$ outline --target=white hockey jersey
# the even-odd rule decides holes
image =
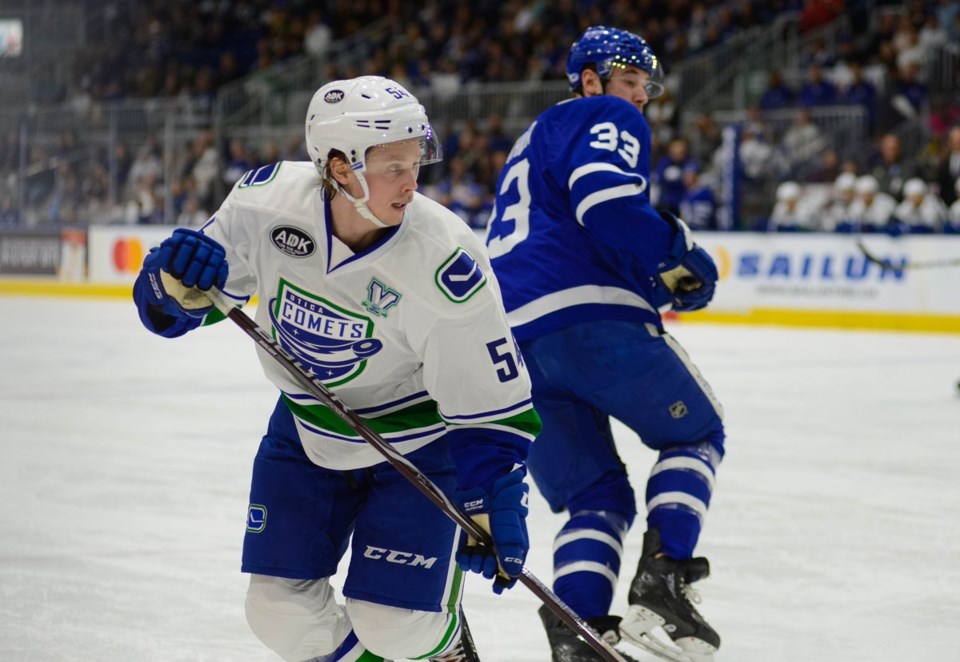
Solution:
[[[470,229],[449,210],[418,193],[406,210],[403,222],[384,239],[356,255],[332,234],[329,204],[321,190],[317,173],[311,162],[282,162],[245,174],[203,231],[225,247],[230,274],[223,292],[243,303],[255,294],[260,298],[255,320],[401,453],[410,453],[450,431],[469,429],[492,441],[524,449],[539,431],[539,420],[531,405],[530,382],[512,337],[486,251]],[[315,464],[339,471],[381,463],[383,458],[325,406],[303,390],[277,362],[260,350],[264,373],[279,388],[294,417],[305,450]]]

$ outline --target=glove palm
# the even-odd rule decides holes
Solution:
[[[498,594],[514,585],[522,569],[529,546],[529,541],[525,520],[529,510],[528,505],[529,487],[523,482],[524,474],[522,470],[517,469],[495,481],[489,493],[481,487],[457,493],[457,498],[465,513],[491,534],[495,549],[480,544],[471,537],[458,551],[456,557],[458,563],[463,570],[478,573],[488,579],[494,579],[493,591]]]
[[[148,280],[147,296],[150,304],[160,308],[163,313],[171,317],[203,318],[212,308],[212,304],[203,293],[213,287],[222,288],[227,279],[228,268],[223,247],[213,239],[195,230],[179,228],[156,248],[152,249],[144,261],[142,272]]]
[[[657,305],[663,305],[671,302],[673,310],[682,312],[698,310],[708,306],[715,292],[718,273],[714,261],[706,251],[694,243],[688,226],[679,218],[663,210],[658,210],[662,218],[674,227],[676,234],[669,253],[659,265],[659,272],[654,278],[658,294]]]

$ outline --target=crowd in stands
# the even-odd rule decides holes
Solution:
[[[688,56],[710,48],[742,30],[771,21],[782,11],[803,9],[800,0],[700,0],[696,2],[655,2],[651,0],[617,0],[607,3],[566,0],[511,0],[495,3],[470,3],[459,0],[428,0],[419,4],[394,0],[339,0],[319,4],[305,0],[150,0],[116,13],[110,31],[116,37],[88,47],[76,58],[75,88],[63,91],[63,102],[78,93],[99,100],[129,97],[172,96],[210,97],[220,85],[302,54],[325,57],[333,44],[372,25],[382,24],[385,29],[371,32],[365,39],[364,66],[417,85],[431,85],[433,77],[455,76],[459,82],[563,79],[568,45],[589,25],[606,24],[632,27],[642,33],[668,67]]]
[[[719,179],[723,166],[722,125],[707,111],[691,126],[683,128],[669,78],[666,94],[649,104],[645,113],[652,129],[652,193],[656,204],[673,209],[697,228],[840,231],[849,227],[894,231],[953,231],[960,166],[960,95],[928,95],[937,49],[960,43],[960,3],[948,0],[912,0],[904,4],[848,2],[849,33],[828,47],[826,40],[813,42],[796,71],[770,71],[768,84],[740,124],[739,150],[744,212],[738,226],[724,226],[718,219]],[[90,46],[77,60],[76,82],[62,100],[75,106],[127,98],[182,97],[210,105],[222,85],[296,56],[326,57],[338,41],[374,23],[388,27],[372,33],[361,69],[327,64],[330,77],[379,72],[398,79],[415,90],[457,89],[472,82],[562,79],[568,45],[589,24],[616,24],[641,31],[664,61],[666,69],[753,26],[767,24],[783,11],[800,11],[803,29],[826,23],[838,16],[844,2],[700,0],[674,3],[619,0],[606,4],[569,0],[469,4],[452,0],[405,3],[398,0],[337,1],[319,5],[304,0],[153,0],[116,14],[115,40]],[[226,136],[218,140],[208,127],[168,154],[154,136],[136,144],[118,143],[111,154],[89,149],[78,159],[78,133],[64,130],[55,147],[30,147],[24,215],[16,213],[21,201],[11,194],[22,158],[17,131],[0,134],[0,224],[71,223],[93,218],[108,222],[200,224],[244,171],[279,160],[304,160],[301,132],[293,130],[283,144]],[[444,140],[445,161],[422,172],[421,190],[447,204],[473,227],[485,227],[497,175],[515,137],[503,129],[503,119],[495,112],[479,122],[439,123]],[[833,106],[863,106],[874,153],[842,153],[828,129],[818,124],[816,110]],[[850,176],[865,192],[875,180],[875,199],[890,195],[895,207],[881,223],[836,216],[840,199],[849,194]],[[918,195],[922,183],[927,207],[942,211],[935,221],[915,222],[893,213]],[[904,142],[898,131],[904,125],[921,126],[923,140]],[[882,10],[874,28],[862,8],[875,4]],[[787,125],[770,119],[786,110],[793,118]]]

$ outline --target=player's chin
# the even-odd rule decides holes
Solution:
[[[393,203],[388,207],[380,217],[385,222],[390,225],[397,225],[402,222],[409,203]]]

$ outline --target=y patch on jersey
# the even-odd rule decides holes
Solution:
[[[371,313],[379,316],[386,317],[390,309],[396,307],[400,300],[402,295],[379,281],[378,279],[372,278],[367,288],[367,298],[361,302],[362,306]]]
[[[441,266],[437,271],[435,279],[437,285],[447,298],[456,303],[461,303],[469,299],[486,284],[486,276],[472,256],[464,248],[458,248]]]
[[[339,306],[281,278],[276,298],[270,300],[269,307],[274,337],[280,345],[325,384],[331,387],[350,381],[362,373],[369,358],[382,349],[382,341],[373,337],[374,325],[371,319]]]

